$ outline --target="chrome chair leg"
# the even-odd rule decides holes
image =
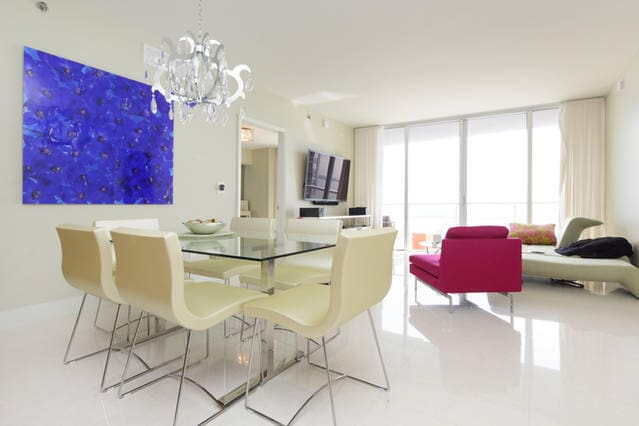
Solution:
[[[134,334],[132,343],[130,347],[126,362],[123,370],[119,388],[118,389],[118,397],[122,399],[123,393],[122,391],[125,380],[132,353],[133,353],[141,324],[144,311],[141,311]]]
[[[387,372],[383,358],[374,322],[371,311],[369,309],[367,310],[372,331],[376,345],[377,350],[386,383],[385,391],[390,389],[390,385]]]
[[[257,319],[256,320],[255,324],[254,322],[254,327],[259,327],[258,334],[258,352],[259,356],[258,357],[258,366],[260,370],[260,380],[262,383],[265,379],[264,370],[262,363],[262,325],[258,326]],[[263,327],[266,327],[265,323]]]
[[[132,309],[130,305],[128,307],[127,327],[127,340],[126,338],[127,344],[130,340],[130,331],[131,317]],[[141,321],[142,317],[140,317],[139,321]]]
[[[98,304],[97,306],[93,324],[97,329],[97,323],[99,315],[102,302],[102,298],[98,298]]]
[[[183,386],[185,373],[187,365],[190,348],[191,340],[191,335],[192,331],[187,329],[186,341],[186,345],[185,349],[183,362],[180,379],[177,398],[176,405],[173,422],[173,426],[177,424],[178,415],[182,389]]]
[[[206,332],[206,358],[204,359],[208,359],[210,355],[210,329],[207,329]]]
[[[112,332],[108,349],[105,363],[104,367],[100,386],[101,392],[105,392],[107,390],[105,386],[105,381],[110,359],[113,347],[114,338],[117,330],[117,324],[121,307],[119,303],[117,308]]]
[[[65,353],[63,361],[65,365],[74,360],[68,360],[68,357],[70,350],[77,328],[86,299],[88,293],[84,293],[73,328]]]
[[[259,351],[260,385],[264,380],[262,362],[262,351],[261,326],[258,319],[254,325],[253,337],[252,335],[248,370],[244,401],[246,409],[276,424],[290,426],[295,420],[300,413],[313,398],[327,387],[329,387],[331,400],[331,406],[333,417],[333,424],[336,425],[336,416],[333,402],[332,383],[350,376],[326,368],[313,363],[309,361],[309,364],[327,370],[328,381],[313,392],[297,410],[287,424],[285,424],[274,418],[254,408],[249,405],[249,396],[251,381],[251,373],[253,362],[253,355],[256,336],[258,338],[259,346]],[[327,363],[326,347],[326,343],[335,337],[327,338],[323,337],[320,346],[324,351],[325,360]],[[311,339],[307,339],[307,351],[309,351]],[[366,382],[360,379],[354,378],[356,380],[379,387],[379,386]],[[338,374],[338,377],[331,379],[330,374]]]
[[[251,374],[252,366],[254,358],[253,355],[256,337],[260,328],[257,318],[255,321],[253,335],[251,339],[250,349],[249,356],[249,362],[248,367],[246,384],[244,405],[246,409],[251,409],[249,405],[249,395],[251,379]],[[261,363],[261,349],[259,354],[260,360],[260,365]],[[260,381],[261,383],[262,373],[260,373]],[[260,335],[260,341],[262,340]],[[259,369],[261,370],[261,364]]]
[[[223,332],[224,338],[228,338],[230,335],[228,332],[228,326],[227,324],[229,320],[227,319],[225,319],[223,323]],[[230,286],[230,280],[229,278],[225,278],[224,281],[224,285],[229,286]]]
[[[322,337],[322,344],[325,361],[328,384],[329,393],[333,422],[334,426],[337,426],[333,394],[331,376],[331,371],[329,367],[326,346],[326,341],[324,337]]]

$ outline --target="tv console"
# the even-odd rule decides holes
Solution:
[[[370,228],[372,215],[344,215],[342,216],[327,216],[315,217],[314,219],[330,220],[330,219],[343,221],[342,225],[344,229],[349,228]]]
[[[316,201],[318,200],[312,201],[313,206],[314,205],[327,205],[334,206],[339,204],[339,202],[337,201]]]

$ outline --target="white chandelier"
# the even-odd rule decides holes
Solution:
[[[251,92],[253,85],[250,68],[243,64],[230,69],[225,56],[224,45],[203,32],[202,0],[198,0],[198,19],[199,29],[197,38],[190,30],[175,44],[167,38],[163,38],[160,56],[152,85],[151,111],[155,114],[158,110],[155,94],[156,90],[163,95],[170,104],[169,118],[173,119],[175,113],[183,123],[187,123],[192,120],[195,107],[200,106],[208,121],[224,124],[228,121],[230,105],[238,99],[245,99],[245,92]],[[245,78],[241,78],[244,71]]]

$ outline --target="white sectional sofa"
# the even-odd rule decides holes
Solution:
[[[565,280],[603,281],[619,283],[632,293],[635,297],[639,298],[639,268],[633,265],[627,257],[615,259],[589,259],[576,256],[564,256],[555,252],[555,246],[523,245],[522,250],[522,268],[523,274]],[[592,226],[602,225],[601,221],[577,217],[569,220],[556,247],[562,247],[577,241],[583,230]]]

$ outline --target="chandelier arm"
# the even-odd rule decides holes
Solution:
[[[244,82],[241,76],[241,72],[244,71],[250,73],[250,69],[247,65],[241,64],[243,65],[238,65],[231,70],[226,69],[226,75],[231,76],[235,80],[236,84],[236,89],[234,93],[227,98],[227,102],[231,103],[240,98],[245,99]]]
[[[169,111],[169,118],[173,117],[173,107],[175,107],[178,117],[183,121],[189,121],[193,115],[193,109],[198,105],[202,106],[207,117],[207,121],[215,121],[222,113],[221,122],[224,123],[230,106],[236,99],[245,98],[245,89],[249,91],[252,84],[249,66],[239,65],[229,69],[223,43],[211,38],[209,34],[204,32],[203,21],[203,0],[198,0],[198,19],[197,36],[190,32],[178,39],[176,45],[167,39],[163,39],[162,59],[156,71],[151,89],[155,94],[155,89],[169,101],[173,103]],[[242,77],[243,72],[249,73],[248,79]],[[228,93],[234,84],[233,93]]]

